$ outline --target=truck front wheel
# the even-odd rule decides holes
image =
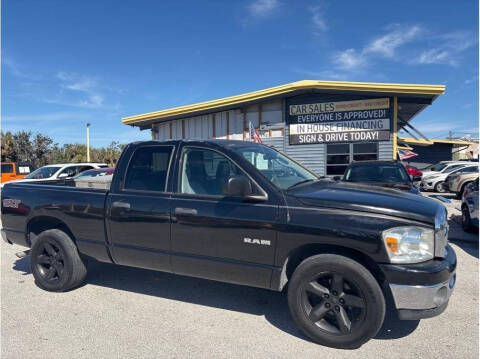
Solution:
[[[37,285],[41,288],[48,291],[59,292],[67,291],[81,284],[86,276],[87,271],[86,267],[79,254],[76,246],[68,234],[58,229],[51,229],[40,233],[33,244],[30,253],[30,266]]]
[[[385,298],[379,285],[371,273],[363,265],[347,257],[331,254],[321,254],[307,258],[297,267],[290,280],[288,292],[288,300],[291,313],[298,326],[312,339],[319,344],[336,348],[357,348],[375,336],[383,323],[385,312]]]

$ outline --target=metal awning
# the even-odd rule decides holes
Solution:
[[[452,144],[452,145],[467,146],[472,144],[475,142],[466,141],[462,140],[448,139],[420,139],[416,138],[398,137],[398,144],[401,145],[405,145],[426,146],[433,145],[437,143]]]
[[[176,107],[122,118],[123,124],[138,126],[142,129],[150,128],[151,124],[182,118],[204,115],[210,113],[230,110],[249,105],[285,97],[308,93],[353,94],[376,97],[398,97],[398,117],[399,121],[398,130],[403,129],[411,119],[434,101],[438,96],[443,94],[445,90],[445,85],[406,84],[332,81],[303,80],[274,87],[242,94],[194,104]]]

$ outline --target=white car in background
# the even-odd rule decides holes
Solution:
[[[104,163],[70,163],[66,164],[56,164],[44,166],[39,168],[28,175],[22,179],[6,182],[7,183],[28,182],[41,180],[43,182],[48,181],[52,181],[64,179],[70,179],[82,172],[90,169],[108,167],[108,165]],[[3,188],[4,183],[0,184]]]
[[[441,162],[428,168],[423,172],[423,176],[420,185],[421,190],[429,190],[442,193],[446,191],[444,187],[443,188],[443,183],[450,174],[453,174],[458,172],[462,172],[463,170],[468,168],[470,170],[475,167],[478,172],[478,164],[471,162],[467,162],[463,161],[461,162]],[[427,170],[430,168],[435,170]]]

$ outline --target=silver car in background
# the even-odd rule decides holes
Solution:
[[[462,161],[464,162],[446,162],[448,163],[441,162],[435,165],[428,167],[423,172],[423,176],[419,187],[423,190],[432,191],[444,193],[446,190],[443,185],[444,182],[448,176],[459,171],[464,168],[477,166],[478,171],[478,165],[474,163],[468,162]]]
[[[479,179],[477,178],[476,180],[468,185],[467,186],[463,194],[461,211],[462,209],[462,226],[465,231],[470,232],[474,231],[478,231],[479,223]]]

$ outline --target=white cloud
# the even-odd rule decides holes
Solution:
[[[416,63],[423,64],[440,64],[442,63],[451,65],[456,67],[456,61],[451,58],[451,54],[446,50],[438,48],[434,48],[422,52],[415,61]]]
[[[2,65],[7,69],[10,74],[18,78],[20,78],[26,80],[38,80],[40,77],[36,74],[31,73],[27,72],[16,62],[12,59],[8,57],[4,57],[3,59],[2,57]]]
[[[395,61],[403,61],[407,64],[442,64],[452,66],[458,66],[461,60],[463,52],[475,46],[478,42],[477,38],[474,33],[466,32],[452,32],[439,35],[427,31],[419,25],[400,26],[402,25],[390,25],[388,32],[387,32],[375,38],[360,49],[350,48],[335,53],[332,57],[332,63],[336,69],[358,73],[368,67],[373,63],[378,61],[378,57]],[[437,45],[430,48],[426,48],[431,40]]]
[[[405,27],[395,26],[393,30],[375,39],[369,44],[364,48],[363,53],[372,53],[380,55],[387,57],[393,57],[397,48],[407,43],[412,41],[420,34],[421,30],[419,26],[415,26]]]
[[[469,85],[469,84],[478,82],[478,75],[476,75],[472,77],[468,79],[467,78],[464,82],[464,85]]]
[[[462,53],[467,50],[476,45],[478,42],[476,35],[474,33],[457,31],[444,34],[435,38],[437,46],[423,51],[411,62],[414,64],[440,64],[454,66],[458,66],[462,57]]]
[[[352,48],[346,49],[335,53],[332,57],[332,62],[337,69],[345,70],[353,72],[357,72],[368,66],[376,57],[380,56],[386,58],[394,58],[399,47],[415,40],[421,31],[421,28],[417,25],[405,27],[401,27],[398,25],[390,26],[390,31],[382,35],[375,38],[359,50]]]
[[[356,70],[362,67],[366,64],[366,59],[364,53],[358,53],[355,49],[351,48],[337,53],[333,55],[333,60],[335,67],[344,70]]]
[[[328,30],[328,27],[326,22],[324,8],[323,4],[315,6],[313,6],[309,7],[309,10],[312,16],[312,21],[314,29],[324,32]]]
[[[248,6],[248,10],[251,15],[257,17],[265,17],[271,14],[277,8],[279,4],[277,0],[256,0]]]
[[[85,94],[86,98],[74,101],[67,101],[57,99],[52,101],[56,103],[61,103],[78,107],[97,108],[104,106],[104,95],[101,93],[103,88],[99,85],[97,80],[92,77],[79,75],[75,73],[71,73],[60,71],[56,73],[56,78],[60,80],[62,88],[69,90],[72,92],[80,92]],[[72,93],[70,97],[75,96]]]

